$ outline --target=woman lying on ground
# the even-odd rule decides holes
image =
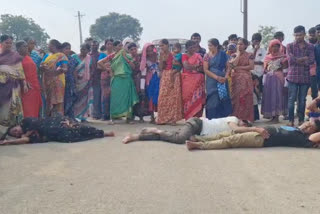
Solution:
[[[104,132],[103,130],[99,130],[93,127],[83,125],[77,122],[72,121],[65,117],[53,117],[49,118],[40,119],[36,118],[27,118],[23,119],[20,125],[9,127],[5,135],[0,139],[0,145],[18,144],[37,143],[42,143],[52,141],[66,143],[78,142],[85,141],[98,138],[102,138],[110,136],[114,136],[114,132]],[[7,134],[8,135],[17,138],[12,140],[5,140]]]

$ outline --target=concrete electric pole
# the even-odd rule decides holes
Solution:
[[[246,39],[248,39],[248,0],[241,0],[241,11],[243,14],[243,37]]]
[[[79,12],[81,11],[78,11],[77,18],[78,16],[79,27],[80,41],[80,45],[82,45],[83,41],[82,30],[81,19],[84,15]]]

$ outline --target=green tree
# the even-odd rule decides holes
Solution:
[[[269,43],[273,38],[276,31],[276,27],[272,26],[259,26],[259,28],[258,32],[261,33],[262,37],[262,42],[261,42],[264,47],[267,48]]]
[[[143,30],[138,19],[132,17],[132,16],[124,14],[120,14],[113,12],[105,16],[102,16],[96,20],[95,24],[91,25],[90,30],[90,36],[100,41],[102,41],[106,39],[107,38],[113,38],[113,39],[122,41],[124,39],[128,37],[131,38],[136,41],[139,41]]]
[[[8,14],[5,14],[0,16],[0,34],[7,34],[13,36],[15,40],[21,40],[27,37],[31,37],[36,40],[37,44],[42,48],[46,48],[47,44],[47,40],[50,38],[43,28],[42,28],[37,24],[35,23],[33,19],[22,16],[21,15],[17,16],[12,15]]]

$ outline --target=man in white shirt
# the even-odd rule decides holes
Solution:
[[[267,52],[265,48],[263,48],[260,46],[262,38],[262,35],[259,33],[254,33],[252,37],[252,44],[249,48],[248,46],[247,52],[252,53],[254,58],[254,70],[250,71],[253,72],[251,73],[259,77],[260,85],[261,90],[262,88],[262,80],[264,72],[264,60]]]
[[[177,144],[184,144],[187,139],[188,141],[192,137],[196,135],[204,136],[210,136],[215,135],[222,132],[231,132],[233,125],[245,127],[246,126],[250,126],[250,124],[246,121],[239,120],[237,117],[232,116],[218,119],[213,119],[209,120],[206,118],[193,118],[189,119],[183,127],[177,131],[166,131],[155,128],[146,128],[142,130],[139,134],[132,134],[124,138],[122,142],[126,144],[135,141],[164,141]]]

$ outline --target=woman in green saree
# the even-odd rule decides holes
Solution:
[[[139,102],[138,96],[136,90],[132,76],[132,67],[135,67],[132,57],[123,49],[118,52],[110,55],[106,58],[99,61],[99,65],[110,71],[112,75],[111,84],[110,112],[111,117],[114,119],[126,117],[128,123],[132,123],[133,110],[133,106]]]

